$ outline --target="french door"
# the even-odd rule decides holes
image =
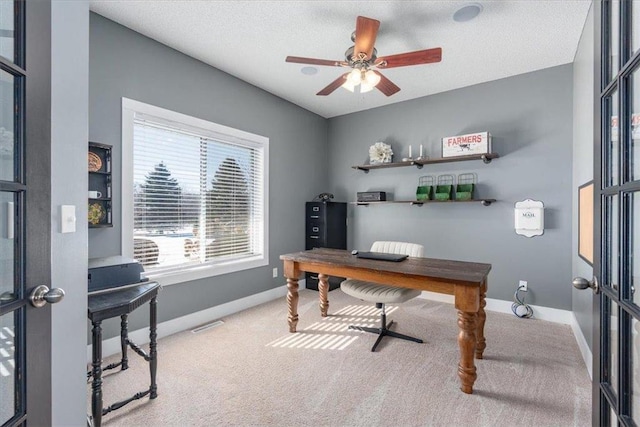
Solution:
[[[51,309],[45,304],[43,308],[37,308],[49,288],[40,287],[39,299],[33,291],[40,285],[45,285],[51,282],[50,254],[51,224],[50,180],[51,113],[50,55],[51,11],[50,0],[0,0],[0,426],[51,425]],[[61,297],[60,292],[46,294],[46,299],[53,302]]]
[[[594,274],[600,284],[594,307],[594,331],[593,426],[640,426],[640,1],[594,1],[595,23],[595,112],[594,191],[595,245]]]

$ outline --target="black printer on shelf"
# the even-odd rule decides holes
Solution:
[[[121,256],[111,256],[109,257],[89,259],[88,268],[88,291],[90,295],[112,291],[131,286],[135,286],[149,280],[143,275],[144,271],[142,266],[137,260]]]

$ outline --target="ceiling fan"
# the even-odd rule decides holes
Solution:
[[[360,93],[367,92],[375,87],[388,97],[398,92],[400,88],[376,70],[398,67],[440,62],[442,54],[441,47],[381,57],[377,57],[377,51],[374,47],[379,27],[380,21],[358,15],[356,23],[356,29],[351,38],[355,44],[345,51],[345,61],[339,61],[290,56],[286,57],[286,62],[327,66],[331,66],[352,68],[353,70],[342,75],[316,94],[322,96],[329,95],[341,86],[353,92],[356,86],[360,85]]]

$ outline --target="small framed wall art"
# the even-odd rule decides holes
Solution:
[[[464,135],[453,136],[442,138],[442,157],[453,157],[469,155],[485,154],[491,152],[491,135],[487,132],[481,132]]]

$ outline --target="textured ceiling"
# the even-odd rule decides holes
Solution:
[[[324,117],[328,118],[519,74],[572,62],[591,2],[587,0],[555,0],[481,1],[483,12],[472,21],[461,23],[452,20],[453,12],[470,1],[298,1],[90,0],[91,10],[112,20]],[[376,90],[365,94],[352,93],[340,88],[327,97],[314,95],[344,72],[343,68],[318,66],[316,75],[306,75],[301,72],[304,65],[284,62],[287,55],[343,61],[345,50],[353,44],[350,39],[358,14],[382,21],[375,46],[379,57],[442,46],[442,63],[386,69],[382,73],[400,87],[401,91],[389,98]]]

